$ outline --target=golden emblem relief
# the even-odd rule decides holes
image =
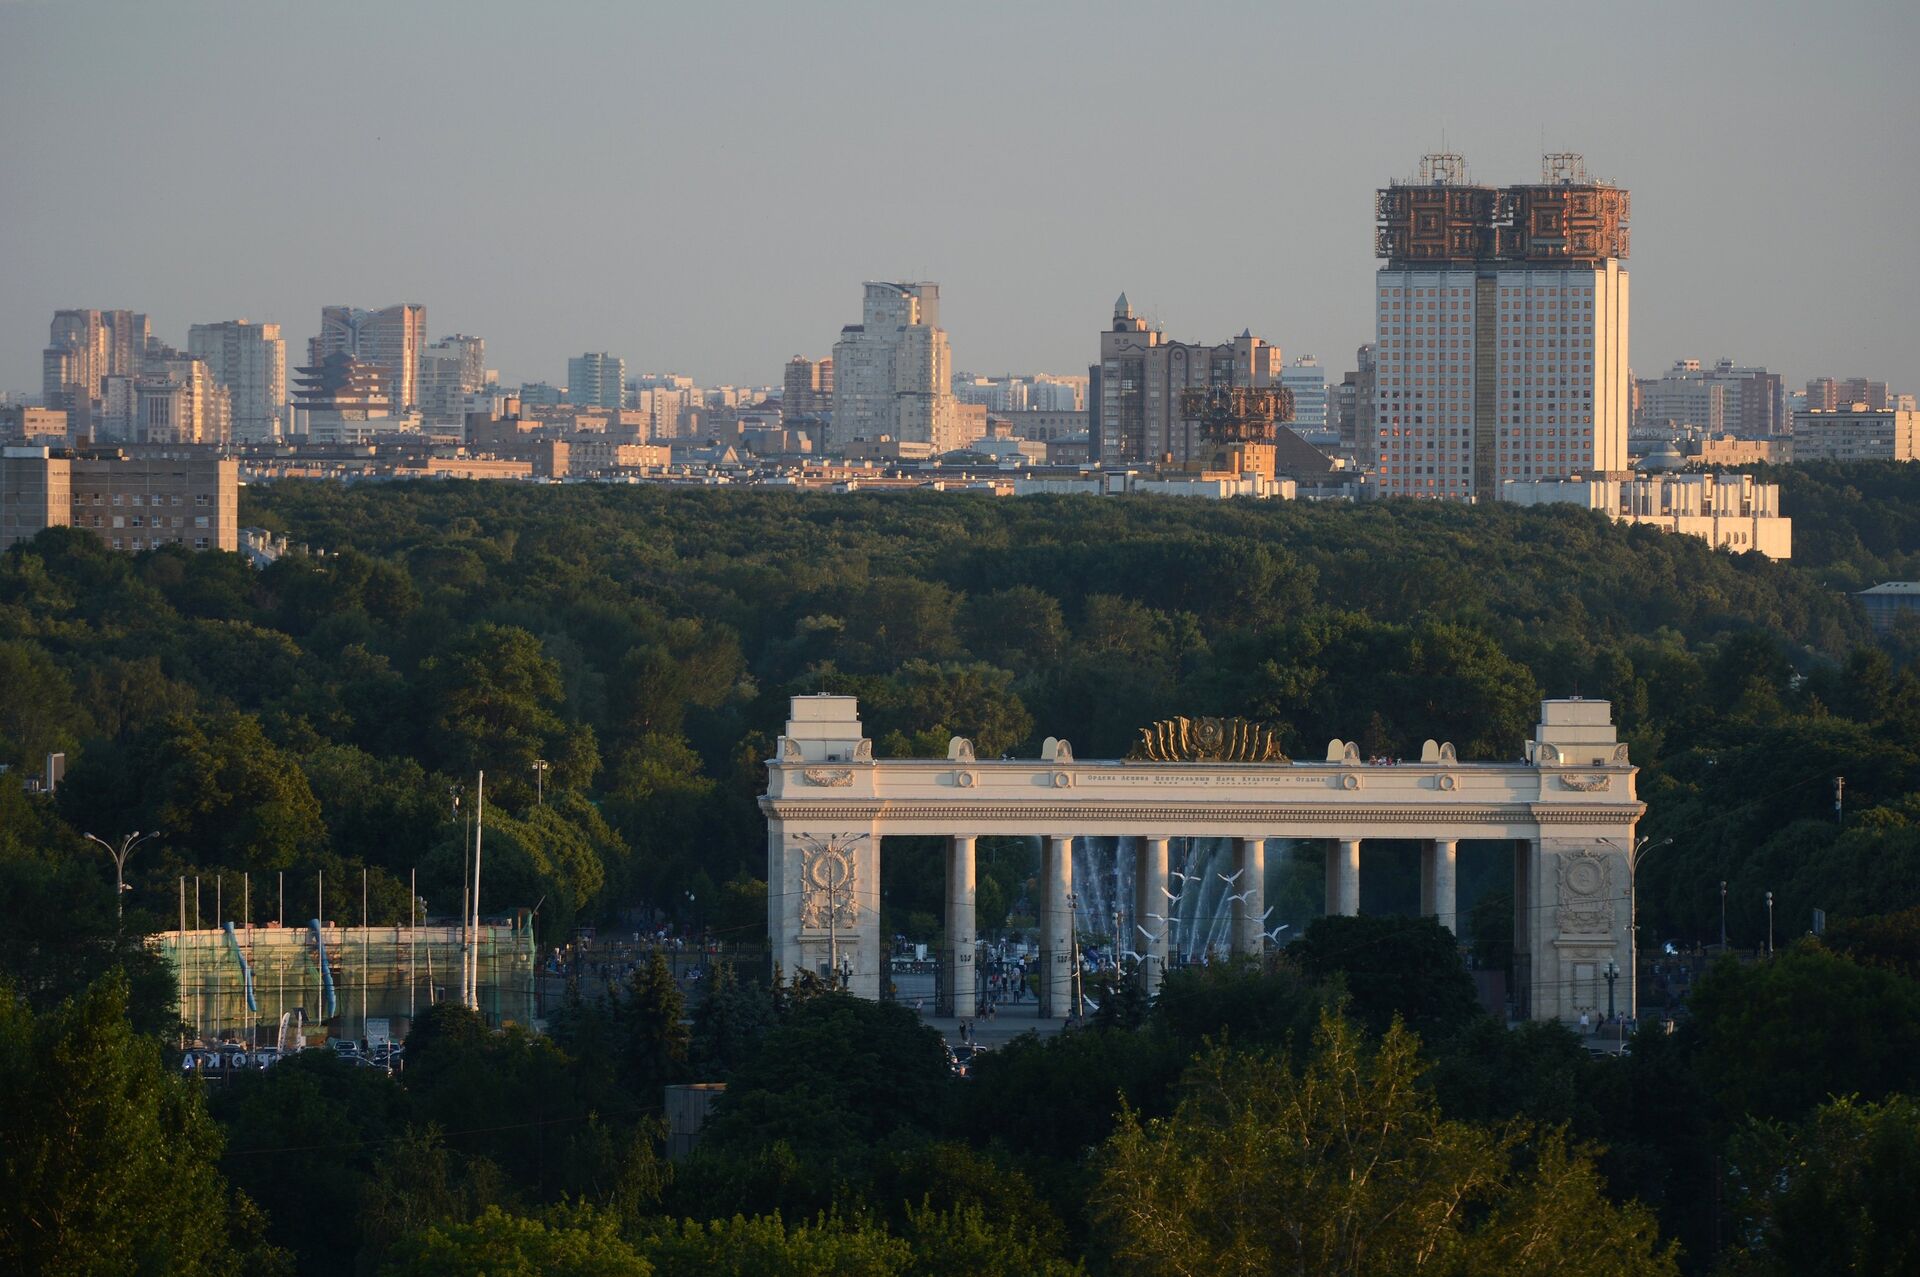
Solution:
[[[1169,762],[1226,762],[1281,763],[1289,761],[1280,747],[1274,727],[1240,718],[1203,717],[1195,718],[1182,717],[1159,721],[1140,729],[1140,736],[1128,754],[1128,759]]]

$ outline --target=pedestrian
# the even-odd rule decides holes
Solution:
[[[1584,1009],[1580,1015],[1579,1022],[1580,1032],[1583,1037],[1589,1035],[1591,1027],[1589,1015]]]

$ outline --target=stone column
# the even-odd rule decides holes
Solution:
[[[1531,1019],[1534,1015],[1534,940],[1538,911],[1534,897],[1540,852],[1540,838],[1519,839],[1514,845],[1514,918],[1513,995],[1519,1019]]]
[[[971,1018],[976,1014],[975,921],[976,887],[976,836],[968,834],[951,836],[947,851],[947,883],[945,916],[947,941],[943,977],[949,984],[952,1013],[956,1018]]]
[[[1263,936],[1265,853],[1265,840],[1258,838],[1241,838],[1236,840],[1236,870],[1238,874],[1231,894],[1245,897],[1232,902],[1232,924],[1230,928],[1232,951],[1237,955],[1260,957],[1264,953]]]
[[[1359,914],[1359,871],[1361,839],[1338,839],[1329,846],[1327,864],[1327,913],[1352,916]]]
[[[1136,929],[1132,936],[1123,938],[1122,947],[1132,949],[1142,955],[1141,972],[1146,992],[1151,996],[1157,993],[1165,972],[1165,965],[1174,937],[1169,922],[1175,912],[1165,892],[1169,879],[1169,838],[1147,837],[1138,840],[1134,897],[1135,927],[1154,933],[1159,939],[1153,939]],[[1161,919],[1153,919],[1149,914],[1161,914]]]
[[[1064,1020],[1072,1010],[1072,957],[1074,917],[1068,898],[1073,889],[1071,837],[1049,836],[1046,841],[1042,871],[1043,893],[1041,924],[1042,976],[1042,1016]]]
[[[1429,844],[1427,877],[1431,880],[1429,908],[1423,909],[1423,913],[1431,913],[1442,925],[1457,935],[1456,891],[1457,839],[1435,840]]]

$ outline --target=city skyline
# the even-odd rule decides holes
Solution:
[[[0,389],[31,392],[53,309],[120,306],[153,315],[158,336],[180,344],[192,323],[275,322],[298,350],[324,304],[417,301],[432,309],[434,332],[479,332],[505,381],[558,380],[580,350],[619,350],[634,368],[685,371],[704,383],[777,384],[790,356],[826,357],[844,320],[847,279],[940,279],[956,369],[1072,372],[1120,290],[1143,316],[1193,340],[1221,341],[1246,328],[1335,369],[1371,334],[1369,204],[1383,175],[1411,175],[1424,152],[1456,150],[1487,180],[1531,172],[1541,150],[1569,149],[1636,192],[1636,372],[1725,356],[1782,370],[1790,385],[1824,373],[1916,382],[1905,303],[1920,278],[1920,253],[1898,223],[1920,180],[1883,149],[1888,123],[1920,114],[1920,89],[1902,74],[1920,43],[1920,15],[1896,6],[1844,5],[1811,19],[1784,8],[1706,5],[1609,18],[1609,29],[1650,33],[1597,51],[1583,25],[1548,17],[1511,30],[1508,5],[1470,5],[1431,30],[1366,5],[1346,12],[1201,10],[1235,39],[1166,42],[1145,10],[1073,7],[931,16],[843,5],[829,23],[762,7],[593,15],[553,24],[502,8],[416,5],[392,14],[375,48],[356,43],[357,22],[301,23],[295,12],[83,4],[0,4],[0,146],[11,175],[0,194],[0,268],[12,303],[0,320]],[[217,119],[218,146],[248,155],[244,180],[206,182],[156,140],[188,133]],[[542,96],[473,94],[472,66],[567,60],[577,74],[545,81]],[[79,200],[83,165],[143,198]],[[629,83],[619,69],[641,45],[675,51]],[[315,174],[338,170],[351,184],[312,200]],[[1162,176],[1138,171],[1139,151],[1175,155]],[[583,185],[586,154],[622,157]],[[1261,73],[1287,53],[1285,80]]]

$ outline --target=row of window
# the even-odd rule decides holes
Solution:
[[[114,528],[150,526],[142,522],[148,516],[134,515],[130,516],[112,515],[110,526]],[[102,521],[106,516],[94,513],[89,524],[85,515],[79,516],[76,526],[91,526],[96,528],[109,526]],[[169,527],[168,516],[156,515],[151,517],[150,527],[161,528]],[[192,526],[203,529],[210,527],[210,517],[205,515],[194,516]],[[171,522],[171,527],[182,528],[188,526],[185,516],[175,516]]]
[[[149,502],[142,493],[127,494],[116,492],[112,494],[111,504],[115,506],[130,505],[137,508],[147,504],[157,507],[169,504],[176,507],[183,504],[181,494],[153,494]],[[209,494],[197,493],[194,497],[194,505],[202,507],[211,504]],[[106,504],[104,492],[94,491],[91,495],[91,504],[98,506]],[[73,505],[87,504],[87,493],[75,492],[73,496]],[[130,495],[130,500],[125,499]]]
[[[1507,298],[1526,296],[1551,299],[1559,297],[1593,297],[1594,289],[1590,286],[1562,286],[1556,287],[1534,286],[1503,286],[1498,289],[1500,297]],[[1418,298],[1433,297],[1463,298],[1473,296],[1476,290],[1465,287],[1421,287],[1404,289],[1397,287],[1381,287],[1378,294],[1383,298],[1409,296]]]
[[[111,545],[116,550],[128,549],[136,551],[152,548],[158,549],[165,544],[182,544],[182,538],[176,536],[172,538],[133,538],[127,543],[123,544],[123,538],[112,538]],[[193,549],[206,551],[209,547],[209,538],[199,537],[193,540]]]

